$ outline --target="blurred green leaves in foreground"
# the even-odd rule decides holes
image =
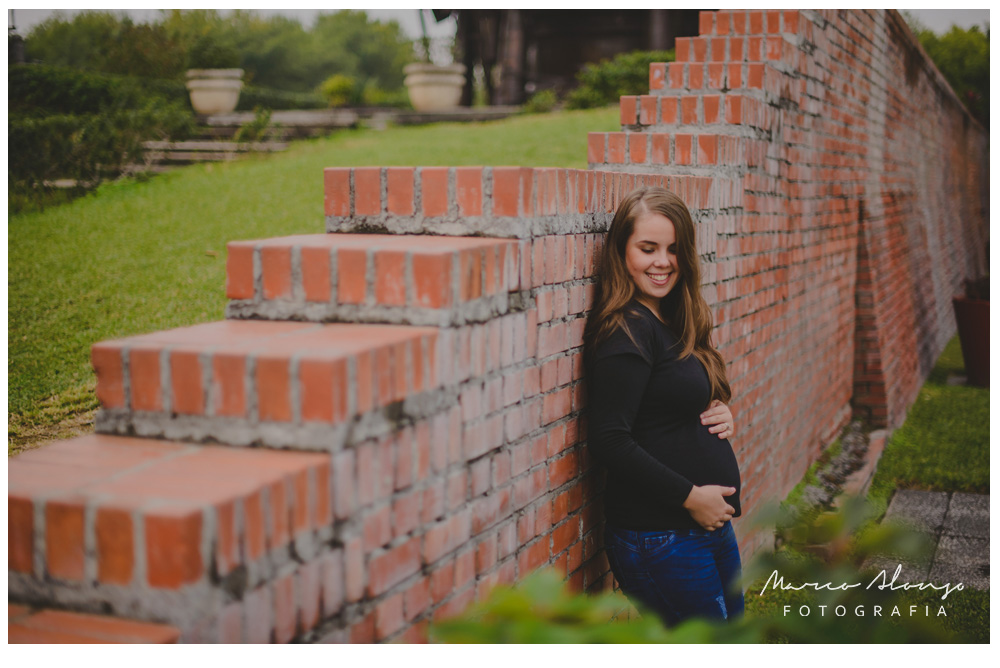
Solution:
[[[448,643],[657,643],[756,642],[756,634],[746,625],[723,625],[700,620],[693,620],[669,631],[652,614],[625,621],[613,617],[624,617],[629,604],[622,594],[608,592],[597,595],[575,594],[568,589],[559,572],[553,569],[535,571],[515,587],[496,587],[487,600],[469,608],[463,615],[437,623],[431,629],[432,640]]]
[[[497,587],[486,600],[469,608],[463,615],[437,623],[431,629],[432,640],[448,643],[743,643],[772,642],[811,643],[890,643],[959,642],[968,640],[941,621],[940,607],[947,609],[965,594],[954,582],[948,591],[941,582],[920,590],[916,579],[906,587],[904,575],[894,576],[898,564],[918,563],[928,558],[932,545],[926,536],[900,525],[873,523],[874,510],[865,499],[848,497],[833,511],[811,514],[785,508],[773,508],[761,513],[757,523],[777,527],[779,549],[758,555],[743,569],[748,615],[734,622],[693,619],[667,630],[652,613],[637,617],[627,614],[630,605],[619,592],[593,595],[571,593],[555,569],[535,572],[514,587]]]

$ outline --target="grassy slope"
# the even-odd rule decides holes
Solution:
[[[325,139],[299,143],[285,154],[255,157],[234,163],[197,166],[162,175],[143,183],[106,184],[97,193],[63,206],[8,218],[8,341],[9,443],[31,441],[35,428],[96,408],[88,346],[100,340],[217,319],[223,316],[225,247],[227,241],[323,231],[322,168],[329,166],[399,165],[506,165],[586,167],[586,132],[618,130],[616,108],[516,117],[501,122],[347,131]]]

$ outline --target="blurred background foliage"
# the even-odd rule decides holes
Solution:
[[[244,68],[244,87],[237,110],[316,109],[336,104],[399,106],[407,104],[402,67],[414,57],[413,46],[395,21],[379,22],[358,9],[320,15],[312,28],[306,30],[299,21],[279,16],[264,17],[245,9],[223,15],[212,9],[163,10],[153,23],[136,23],[124,13],[90,10],[68,17],[58,13],[33,28],[23,41],[27,63],[8,65],[9,203],[45,199],[57,181],[68,179],[85,189],[128,171],[128,166],[139,163],[144,140],[184,140],[194,131],[195,121],[185,83],[185,70],[192,68]],[[332,78],[349,85],[333,95],[321,85]]]
[[[136,23],[125,14],[95,9],[68,17],[59,13],[34,27],[24,40],[28,61],[112,74],[182,82],[184,70],[194,67],[243,67],[246,84],[257,91],[257,97],[244,108],[251,109],[264,103],[268,91],[308,95],[308,100],[272,94],[269,108],[292,108],[281,103],[298,104],[299,108],[325,106],[328,102],[318,88],[333,75],[353,80],[352,103],[374,105],[401,98],[404,65],[415,58],[414,46],[396,22],[372,20],[361,10],[346,10],[320,15],[309,29],[297,20],[281,16],[262,16],[251,10],[234,10],[225,14],[213,9],[163,10],[153,23]],[[989,98],[989,27],[953,28],[939,36],[904,12],[907,21],[925,50],[975,117],[988,128]],[[673,61],[673,51],[651,52],[636,51],[582,67],[577,77],[579,85],[561,101],[567,108],[589,108],[615,104],[620,96],[648,90],[648,63]]]
[[[12,158],[8,173],[9,190],[27,196],[56,179],[72,179],[84,186],[121,173],[124,165],[135,164],[142,141],[153,139],[185,139],[195,126],[183,75],[188,68],[243,68],[245,84],[237,110],[317,109],[332,106],[406,107],[409,103],[403,83],[403,68],[419,51],[395,21],[376,21],[358,9],[321,14],[310,28],[284,16],[262,16],[251,10],[163,10],[152,23],[136,23],[124,13],[101,10],[86,11],[69,17],[58,13],[33,28],[23,42],[28,65],[9,65],[8,122]],[[553,90],[541,90],[523,106],[527,113],[544,113],[560,108],[581,109],[617,105],[620,96],[648,91],[649,63],[673,61],[674,51],[635,51],[580,67],[577,87],[560,99]],[[955,28],[940,36],[906,16],[919,41],[976,119],[989,128],[989,27]]]
[[[159,19],[149,24],[136,24],[127,15],[106,11],[88,11],[68,17],[58,14],[34,27],[24,40],[27,61],[121,75],[182,80],[186,69],[197,67],[242,67],[245,71],[245,80],[253,86],[302,93],[312,92],[326,79],[336,73],[353,78],[363,87],[369,83],[389,92],[403,87],[403,65],[414,59],[413,46],[396,21],[381,22],[356,9],[320,15],[313,27],[307,29],[296,20],[280,16],[262,16],[250,10],[235,10],[224,15],[213,9],[163,10]],[[220,54],[226,55],[221,62],[215,62]]]

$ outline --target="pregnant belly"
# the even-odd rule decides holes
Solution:
[[[740,487],[740,475],[739,466],[729,439],[721,439],[715,434],[709,433],[708,428],[700,424],[687,430],[687,438],[676,439],[672,447],[664,448],[658,455],[658,459],[696,485],[718,485]]]

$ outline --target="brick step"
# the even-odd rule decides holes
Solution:
[[[92,347],[92,361],[97,377],[97,395],[102,407],[97,417],[97,430],[104,433],[133,434],[199,441],[212,440],[230,444],[335,449],[342,443],[351,416],[366,416],[437,386],[437,329],[394,325],[332,324],[227,320],[98,343]]]
[[[742,92],[714,93],[684,93],[667,96],[652,95],[622,96],[620,100],[620,118],[623,130],[651,132],[696,132],[710,130],[737,136],[754,137],[758,134],[756,130],[769,128],[777,117],[778,110],[759,97]]]
[[[347,233],[429,234],[445,236],[487,236],[518,239],[519,290],[589,276],[592,257],[576,265],[577,273],[558,279],[573,263],[547,260],[549,250],[541,248],[542,238],[574,236],[578,249],[585,236],[606,231],[621,197],[635,188],[654,185],[669,188],[683,197],[690,208],[700,208],[708,203],[708,175],[637,173],[538,167],[436,167],[414,168],[357,167],[324,169],[326,232]],[[428,205],[427,191],[437,204]]]
[[[802,29],[808,29],[809,23],[800,14],[799,10],[749,10],[739,9],[727,10],[707,10],[699,12],[699,32],[700,36],[725,35],[756,35],[789,33],[796,34]]]
[[[226,291],[230,299],[226,317],[289,320],[371,322],[442,326],[481,322],[527,306],[528,298],[518,292],[531,286],[521,286],[518,241],[480,237],[448,237],[419,235],[317,234],[228,243]]]
[[[804,80],[790,79],[789,75],[767,62],[699,62],[687,63],[676,62],[672,63],[651,63],[650,68],[650,94],[656,96],[682,96],[687,94],[708,95],[723,93],[736,94],[776,101],[781,97],[798,96],[805,84]],[[641,103],[636,106],[641,109]]]
[[[703,129],[693,128],[687,131],[671,132],[628,132],[588,133],[588,161],[593,169],[621,169],[623,165],[661,166],[666,165],[697,166],[728,165],[751,168],[764,163],[768,142],[739,136],[719,134]]]
[[[552,168],[494,167],[359,167],[355,168],[328,168],[324,170],[325,209],[328,232],[365,232],[374,230],[394,234],[430,234],[446,236],[481,236],[526,239],[549,234],[568,232],[566,217],[581,213],[581,223],[597,204],[595,197],[603,188],[587,170]]]
[[[133,621],[102,615],[95,615],[48,609],[35,609],[15,604],[8,604],[8,644],[157,644],[176,643],[181,631],[169,625]]]
[[[799,36],[791,34],[761,34],[755,35],[678,37],[676,41],[676,52],[675,63],[733,63],[744,62],[777,61],[790,57],[799,52]]]
[[[331,465],[329,455],[226,448],[93,434],[25,452],[8,461],[8,599],[21,604],[52,604],[90,611],[106,610],[135,619],[164,622],[184,628],[187,634],[201,623],[216,623],[228,606],[263,584],[284,575],[297,576],[324,554],[332,537]]]

